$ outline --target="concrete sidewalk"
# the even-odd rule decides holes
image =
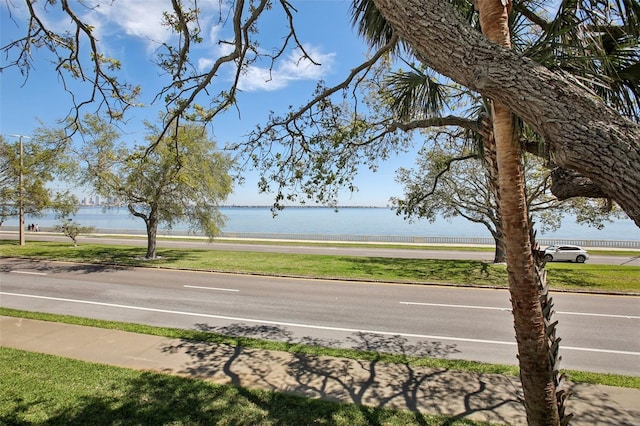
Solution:
[[[469,419],[516,425],[526,424],[521,399],[521,390],[518,378],[495,375],[461,372],[376,362],[312,356],[196,342],[96,328],[10,317],[0,317],[0,346],[50,354],[87,361],[135,369],[139,369],[203,379],[219,383],[293,393],[306,396],[381,407],[403,409]],[[569,384],[571,395],[566,410],[576,415],[571,425],[640,425],[640,390],[595,385]]]

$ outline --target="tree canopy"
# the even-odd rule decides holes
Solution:
[[[131,214],[145,222],[148,241],[146,258],[156,258],[156,241],[158,226],[162,225],[170,229],[179,222],[186,222],[195,230],[201,231],[210,238],[217,236],[224,222],[224,217],[217,209],[232,190],[232,178],[229,173],[234,163],[229,156],[220,152],[203,127],[193,124],[177,127],[157,143],[157,134],[163,131],[149,124],[148,140],[155,145],[155,149],[148,150],[148,145],[130,146],[122,142],[121,136],[115,127],[99,117],[87,114],[81,121],[75,123],[77,133],[84,135],[84,144],[79,148],[78,157],[81,161],[78,173],[80,183],[92,187],[96,193],[110,200],[112,205],[126,205]]]
[[[77,211],[77,199],[67,190],[53,189],[55,178],[63,178],[72,165],[72,160],[65,154],[65,146],[48,139],[46,134],[38,131],[33,138],[25,138],[20,141],[20,136],[11,137],[15,140],[11,141],[0,135],[0,224],[10,217],[19,217],[19,206],[22,205],[23,214],[31,216],[39,216],[47,209],[52,209],[57,217],[63,217]],[[19,145],[22,144],[22,156]],[[22,185],[19,181],[22,174]]]
[[[630,97],[637,96],[638,28],[638,8],[635,2],[617,2],[614,9],[605,2],[562,2],[556,18],[551,20],[537,9],[538,2],[520,1],[514,5],[528,21],[522,24],[546,29],[562,26],[543,40],[523,39],[523,43],[536,43],[538,58],[556,58],[554,63],[538,65],[518,52],[501,48],[488,40],[469,25],[472,14],[462,15],[453,6],[461,2],[429,0],[426,4],[416,0],[405,0],[401,3],[363,0],[354,3],[354,23],[384,20],[382,32],[371,35],[375,49],[370,60],[355,68],[343,83],[330,88],[320,87],[316,97],[305,107],[293,109],[279,120],[295,142],[300,130],[294,118],[317,115],[327,95],[343,93],[352,84],[357,83],[373,64],[397,50],[395,46],[410,46],[413,56],[436,71],[469,88],[509,106],[543,138],[558,166],[576,173],[594,185],[576,185],[578,192],[590,187],[615,200],[636,223],[640,225],[640,209],[637,204],[638,148],[637,99],[635,108],[620,112],[607,105],[608,98],[600,98],[585,86],[585,75],[609,76],[609,85],[626,85]],[[208,24],[216,23],[229,29],[230,37],[219,42],[231,48],[204,69],[192,62],[189,54],[202,39],[201,12],[193,2],[166,2],[165,27],[179,36],[158,49],[157,65],[172,80],[156,94],[167,108],[159,138],[178,120],[190,119],[210,122],[227,108],[237,105],[238,79],[251,63],[266,59],[275,65],[291,47],[298,49],[301,60],[313,62],[295,28],[295,10],[289,2],[236,1],[222,14],[217,15],[207,8]],[[22,38],[10,41],[2,47],[8,58],[8,66],[18,66],[27,74],[38,46],[55,53],[57,70],[65,80],[80,79],[94,88],[89,99],[75,99],[76,119],[82,106],[95,101],[104,105],[112,118],[122,118],[127,110],[135,106],[140,87],[129,85],[120,73],[121,61],[102,50],[91,26],[81,20],[78,10],[90,6],[83,3],[73,4],[65,0],[55,4],[41,1],[27,2],[31,25]],[[564,59],[580,53],[565,42],[586,31],[591,40],[604,40],[604,45],[628,52],[627,59],[612,67],[598,69],[596,64],[605,64],[599,56],[584,57],[593,64],[590,73],[576,77],[569,73]],[[283,39],[281,47],[270,51],[259,48],[261,18],[267,10],[279,12]],[[224,64],[234,67],[235,77],[225,90],[213,93],[207,92]],[[62,13],[71,19],[70,31],[60,32],[45,18],[58,4]],[[605,166],[593,163],[594,152],[611,159]],[[91,52],[91,62],[76,53],[82,45]],[[595,44],[587,45],[582,50],[593,52]],[[565,24],[573,20],[579,24],[569,27]],[[552,49],[565,55],[549,55]],[[577,191],[564,191],[573,196]],[[206,98],[208,106],[199,102]]]
[[[373,0],[389,24],[416,52],[430,67],[469,88],[506,105],[530,126],[545,140],[558,166],[578,172],[591,180],[622,207],[625,212],[640,226],[640,201],[636,195],[640,189],[640,125],[614,109],[561,70],[551,70],[511,50],[500,47],[469,27],[448,2],[403,0],[402,5],[386,0]],[[624,6],[631,19],[622,21],[634,36],[637,44],[639,7],[632,2]],[[637,50],[631,61],[638,61]],[[604,157],[608,162],[598,161]]]
[[[434,221],[438,218],[450,218],[458,216],[470,221],[481,224],[490,232],[495,242],[495,251],[494,262],[505,262],[504,235],[500,214],[500,208],[484,165],[481,153],[452,142],[443,141],[437,144],[426,146],[420,151],[415,168],[399,168],[396,179],[404,185],[404,194],[392,198],[393,204],[401,215],[410,220],[423,219]],[[528,209],[537,230],[543,232],[557,229],[564,215],[571,214],[575,216],[577,222],[602,229],[605,221],[617,216],[606,204],[593,199],[577,198],[561,201],[549,193],[551,182],[550,172],[539,157],[527,153],[524,158],[524,169],[526,184]]]

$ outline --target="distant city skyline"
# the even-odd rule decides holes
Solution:
[[[98,195],[86,196],[83,195],[78,197],[79,202],[78,206],[85,207],[116,206],[125,205],[117,203],[115,199],[110,197],[102,197]],[[272,207],[273,202],[266,204],[258,204],[254,203],[250,204],[240,204],[232,202],[225,202],[220,205],[223,207]],[[344,208],[350,208],[354,207],[363,208],[390,208],[392,207],[390,203],[382,206],[381,205],[353,204],[338,205],[337,207]],[[288,205],[289,208],[296,208],[301,207],[305,208],[322,207],[333,207],[313,204],[308,204],[302,205],[298,204],[296,205]]]
[[[80,205],[85,206],[92,206],[101,205],[101,201],[100,196],[96,196],[94,197],[83,197],[80,201]]]

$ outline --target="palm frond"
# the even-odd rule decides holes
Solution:
[[[358,33],[374,48],[379,48],[388,43],[391,39],[394,31],[385,18],[377,8],[372,0],[354,0],[352,7],[352,25],[357,28]]]
[[[446,106],[447,91],[445,86],[438,81],[435,77],[411,64],[406,64],[410,66],[410,71],[406,72],[399,71],[390,73],[385,80],[390,92],[392,101],[391,109],[402,119],[429,117],[440,117]]]
[[[636,121],[640,119],[640,91],[638,83],[640,75],[637,71],[640,63],[640,37],[639,28],[640,6],[636,1],[622,0],[611,2],[600,0],[562,0],[556,15],[536,42],[524,54],[552,70],[566,72],[599,97],[626,116]]]

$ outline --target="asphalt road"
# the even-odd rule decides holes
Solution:
[[[417,249],[387,248],[358,246],[358,247],[319,245],[289,244],[261,244],[254,241],[250,244],[239,242],[230,242],[220,239],[210,242],[205,239],[195,239],[191,240],[181,239],[159,239],[157,247],[190,248],[235,251],[251,251],[298,254],[323,254],[368,257],[402,258],[419,259],[453,259],[464,260],[493,261],[493,251],[481,251]],[[136,245],[146,248],[146,238],[134,238],[112,237],[103,236],[97,237],[81,236],[79,240],[80,244],[87,243],[121,245]],[[598,264],[640,266],[640,251],[637,256],[591,255],[587,263]],[[59,235],[46,233],[29,233],[26,240],[41,241],[65,241],[70,242],[70,238]],[[17,239],[17,233],[4,231],[3,234]]]
[[[128,268],[0,258],[0,306],[12,308],[171,327],[208,330],[228,334],[363,349],[510,364],[516,364],[516,351],[508,292],[500,290],[276,278],[241,275],[162,270],[151,268]],[[562,368],[615,373],[640,376],[640,297],[560,293],[553,294],[561,339]]]

